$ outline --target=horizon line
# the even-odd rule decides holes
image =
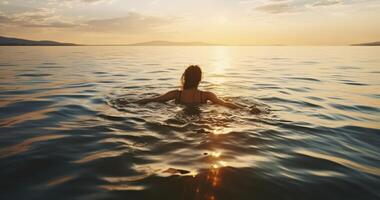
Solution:
[[[2,37],[10,39],[27,40],[35,42],[55,42],[59,44],[44,45],[34,44],[31,45],[26,43],[25,44],[21,43],[17,44],[17,43],[11,44],[13,43],[7,44],[0,44],[0,46],[65,46],[63,45],[72,46],[370,46],[370,45],[374,46],[374,44],[378,46],[380,41],[366,42],[359,43],[341,44],[280,44],[282,43],[276,44],[255,44],[249,43],[245,44],[239,43],[219,43],[195,41],[186,42],[180,41],[181,42],[176,41],[162,40],[151,40],[140,42],[127,43],[111,44],[84,44],[69,42],[63,42],[52,40],[47,39],[39,40],[20,38],[13,36],[0,36]]]
[[[12,39],[27,40],[35,42],[55,42],[59,44],[52,44],[48,45],[40,44],[42,45],[36,44],[18,43],[0,44],[0,46],[378,46],[379,41],[369,42],[358,43],[344,44],[254,44],[250,43],[246,44],[236,43],[215,43],[199,41],[182,42],[163,40],[152,40],[141,42],[113,44],[84,44],[68,42],[62,42],[51,40],[37,40],[20,38],[13,36],[0,36],[1,37]]]

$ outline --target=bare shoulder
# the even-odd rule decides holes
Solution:
[[[165,95],[173,97],[177,96],[177,95],[179,91],[180,90],[170,90],[172,91],[168,91]]]
[[[176,94],[180,91],[178,90],[171,90],[166,93],[168,94]]]
[[[203,93],[207,100],[208,99],[213,99],[218,97],[216,96],[215,93],[208,91],[203,91]]]

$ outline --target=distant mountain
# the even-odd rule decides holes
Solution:
[[[380,41],[376,41],[378,42],[363,43],[357,44],[352,44],[352,46],[380,46]]]
[[[75,46],[78,44],[68,43],[63,43],[52,41],[45,40],[41,41],[36,41],[23,39],[15,38],[4,37],[0,36],[0,46]]]
[[[161,41],[150,41],[148,42],[137,43],[131,44],[126,45],[129,46],[218,46],[218,44],[214,44],[202,42],[179,42]]]

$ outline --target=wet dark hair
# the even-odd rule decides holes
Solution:
[[[197,65],[190,65],[185,71],[181,77],[182,89],[188,89],[197,88],[202,78],[202,73],[201,68]]]

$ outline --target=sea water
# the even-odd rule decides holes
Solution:
[[[380,48],[374,47],[215,47],[0,47],[0,199],[244,199],[380,199]],[[199,89],[213,92],[223,99],[269,111],[258,115],[245,110],[232,110],[209,104],[196,107],[186,107],[169,102],[138,105],[132,103],[118,104],[119,98],[130,102],[143,98],[155,96],[179,88],[180,78],[185,68],[191,64],[201,65],[203,72],[203,79]]]

